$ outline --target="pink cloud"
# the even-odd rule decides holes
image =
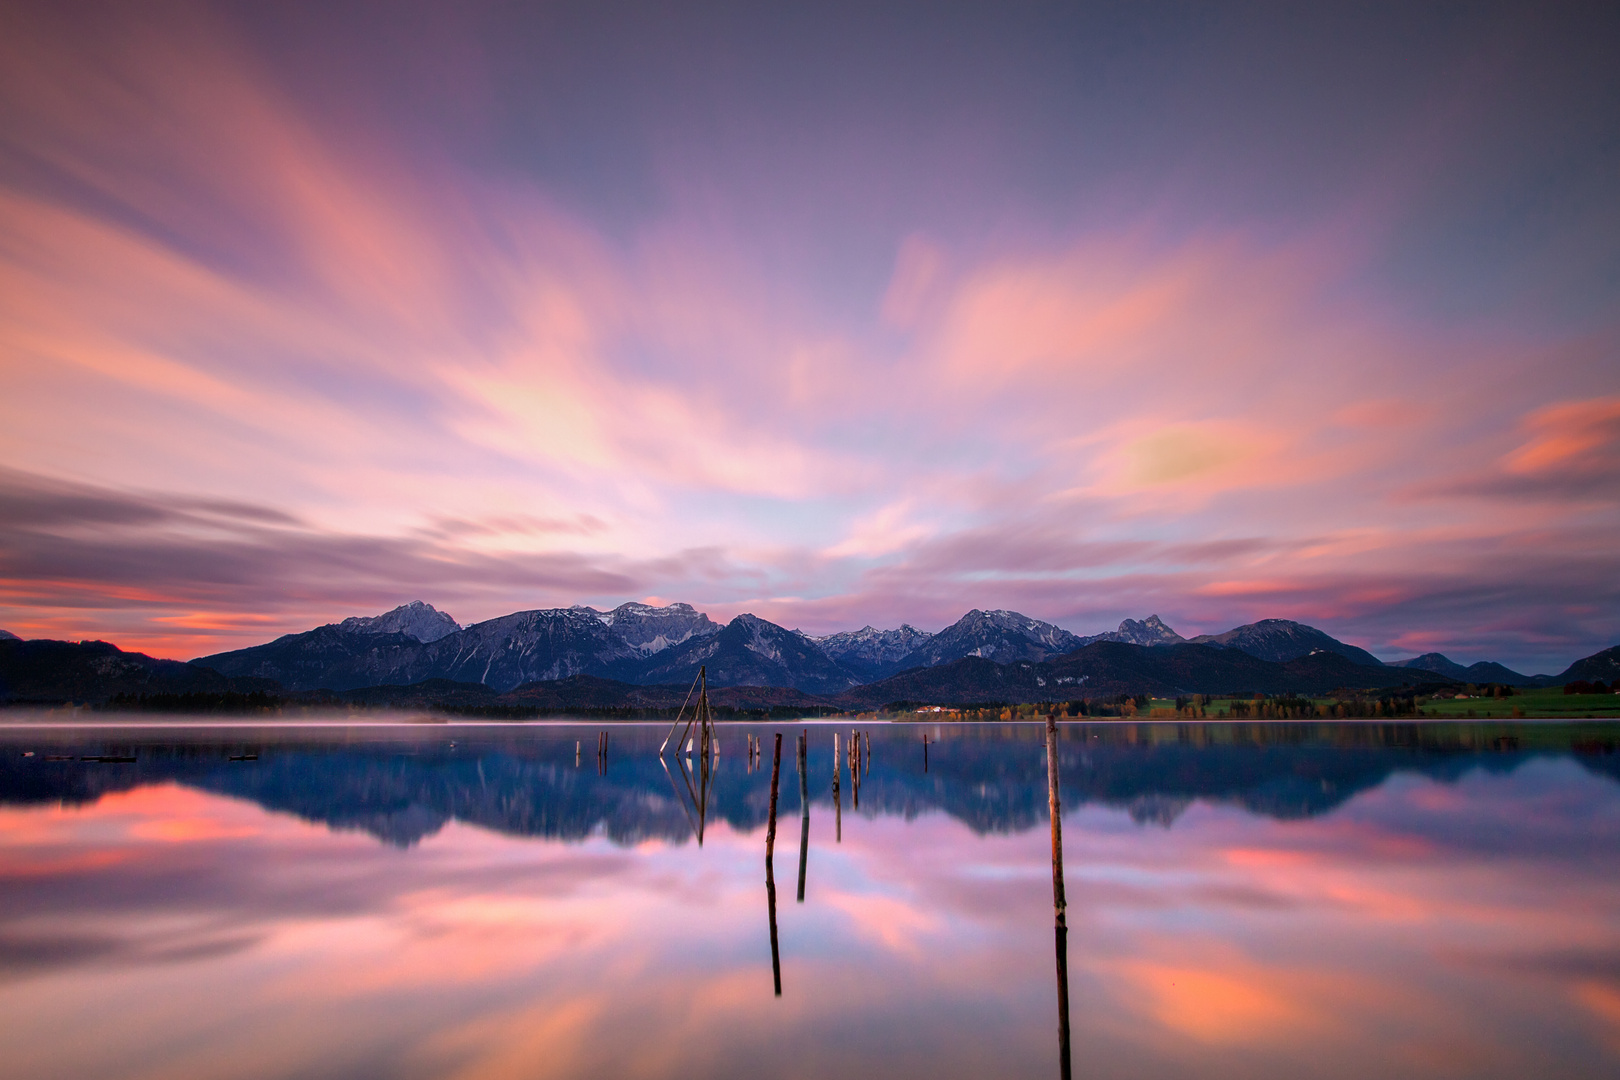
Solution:
[[[293,519],[282,552],[371,541],[423,555],[394,587],[337,588],[280,560],[253,591],[106,572],[77,576],[34,556],[41,532],[1,569],[0,625],[170,649],[181,627],[240,645],[257,626],[291,629],[426,592],[468,619],[539,604],[612,601],[650,593],[830,629],[910,620],[938,627],[971,606],[1019,608],[1091,632],[1151,608],[1210,630],[1268,614],[1323,620],[1367,643],[1433,632],[1433,642],[1592,652],[1620,629],[1613,619],[1583,613],[1563,644],[1547,644],[1575,568],[1611,581],[1616,390],[1597,375],[1614,333],[1507,337],[1475,325],[1432,326],[1392,314],[1353,286],[1372,257],[1365,206],[1291,232],[1222,221],[1174,230],[1141,216],[1102,227],[949,243],[901,220],[862,294],[831,301],[783,266],[813,241],[814,222],[786,207],[767,246],[678,174],[667,209],[621,237],[569,211],[548,191],[389,135],[348,109],[318,115],[285,91],[282,73],[218,20],[132,20],[88,33],[12,14],[0,74],[8,135],[65,182],[0,185],[0,446],[10,467],[60,483],[173,497],[239,498]],[[75,565],[121,566],[128,535],[93,527],[73,535]],[[1481,644],[1477,628],[1505,589],[1518,607]],[[158,530],[202,548],[218,528],[191,520]],[[589,522],[589,528],[509,527],[516,521]],[[1529,496],[1544,508],[1533,520],[1509,510]],[[563,568],[538,586],[526,567]]]
[[[1537,475],[1557,470],[1580,473],[1620,473],[1620,396],[1583,401],[1564,402],[1539,408],[1524,419],[1523,427],[1531,439],[1507,457],[1505,464],[1508,471],[1520,475]]]

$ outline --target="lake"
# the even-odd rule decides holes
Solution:
[[[1044,729],[1036,725],[724,724],[711,784],[689,787],[682,754],[658,755],[666,724],[440,724],[34,726],[12,711],[0,738],[0,1078],[380,1077],[1058,1077],[1059,1027]],[[1620,1061],[1620,724],[1519,722],[1457,724],[1062,724],[1060,734],[1070,1039],[1076,1077],[1615,1077]],[[773,735],[784,737],[774,858],[776,964],[765,856]],[[833,740],[855,727],[871,735],[858,791],[844,762],[835,806]],[[794,745],[807,733],[808,827]],[[744,752],[751,734],[765,745],[758,766]]]

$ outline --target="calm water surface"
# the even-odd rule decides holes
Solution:
[[[870,726],[872,753],[856,809],[847,768],[835,810],[831,724],[723,725],[715,781],[699,822],[676,764],[659,766],[663,726],[613,725],[604,774],[594,758],[599,725],[48,728],[9,724],[0,741],[0,1077],[1056,1077],[1059,1055],[1044,735],[1037,726]],[[1061,743],[1073,1069],[1081,1077],[1620,1076],[1620,726],[1519,723],[1515,725],[1065,725]],[[744,734],[785,733],[774,877],[781,993],[775,994],[764,856],[770,770],[749,771]],[[809,731],[807,847],[792,738]]]

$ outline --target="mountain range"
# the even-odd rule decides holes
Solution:
[[[670,694],[636,691],[636,687],[688,688],[702,666],[712,687],[774,688],[780,695],[749,695],[749,700],[861,707],[903,700],[938,702],[1067,700],[1130,693],[1317,693],[1336,688],[1381,689],[1459,682],[1546,685],[1564,677],[1525,676],[1488,661],[1465,668],[1436,653],[1388,664],[1311,626],[1271,618],[1216,634],[1184,639],[1158,616],[1124,620],[1116,631],[1085,637],[1014,611],[975,609],[936,634],[905,625],[895,630],[864,629],[817,637],[744,613],[722,626],[690,605],[626,603],[607,611],[582,606],[522,611],[466,626],[418,600],[374,617],[350,618],[252,647],[201,657],[187,665],[120,651],[104,642],[77,667],[51,643],[0,640],[0,700],[51,700],[51,686],[74,701],[101,678],[106,694],[140,692],[216,692],[274,688],[295,693],[328,692],[367,700],[417,699],[429,683],[457,699],[501,694],[548,706],[562,694],[581,694],[606,707],[657,707]],[[1611,678],[1601,653],[1571,666],[1569,678]],[[588,694],[580,678],[597,679]]]

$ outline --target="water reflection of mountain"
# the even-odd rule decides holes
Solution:
[[[663,732],[645,727],[614,727],[607,775],[597,776],[592,757],[598,727],[420,728],[304,730],[9,730],[0,735],[0,804],[89,803],[110,792],[170,782],[241,799],[335,828],[360,830],[405,847],[457,820],[509,834],[576,841],[599,833],[622,845],[653,838],[682,842],[692,836],[687,817],[655,753]],[[1587,724],[1367,725],[1071,725],[1065,727],[1062,760],[1066,805],[1096,804],[1124,809],[1139,823],[1168,826],[1196,799],[1212,800],[1284,820],[1322,814],[1403,769],[1449,782],[1472,768],[1508,771],[1535,754],[1571,754],[1594,773],[1620,778],[1615,725]],[[1045,766],[1037,727],[1023,725],[940,727],[924,774],[919,727],[885,727],[872,730],[872,770],[861,786],[861,815],[902,817],[942,810],[980,833],[1018,831],[1045,823]],[[713,817],[740,829],[760,828],[766,819],[769,769],[748,774],[736,752],[723,756],[711,804]],[[831,728],[811,726],[809,770],[813,803],[830,805]],[[779,730],[722,728],[722,745],[741,751],[744,730]],[[797,781],[784,783],[784,806],[796,811]],[[852,813],[846,776],[844,810]],[[586,746],[575,766],[576,741]]]

